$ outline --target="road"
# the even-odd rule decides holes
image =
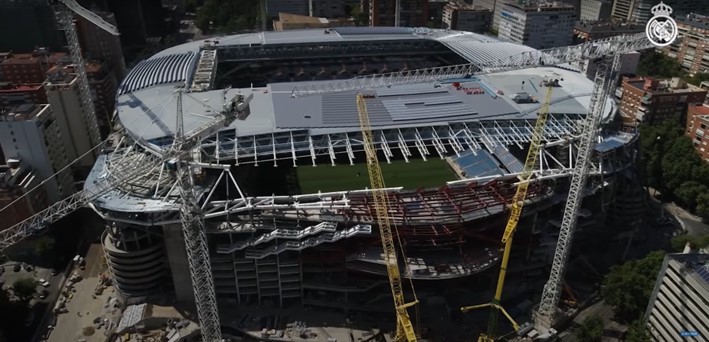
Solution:
[[[25,329],[28,337],[46,327],[39,327],[40,322],[42,322],[45,314],[45,309],[52,306],[56,300],[59,292],[59,287],[63,280],[63,275],[52,276],[50,269],[36,267],[32,266],[33,270],[29,272],[24,269],[16,272],[13,269],[17,262],[8,262],[3,265],[4,271],[0,278],[4,284],[4,288],[11,288],[15,281],[25,278],[44,279],[50,283],[49,287],[45,288],[41,286],[37,287],[38,294],[43,290],[47,290],[47,297],[43,299],[39,299],[39,295],[36,295],[30,302],[31,309],[34,313],[34,318],[30,326]]]
[[[83,279],[74,285],[76,291],[72,293],[72,299],[66,302],[67,313],[59,314],[56,321],[56,326],[49,337],[48,342],[54,342],[75,341],[82,338],[89,342],[97,342],[106,340],[105,327],[92,332],[83,330],[89,327],[95,327],[94,320],[98,318],[102,319],[106,318],[113,319],[119,310],[114,309],[107,303],[116,296],[111,286],[99,296],[94,296],[94,291],[99,281],[99,274],[104,270],[101,261],[102,252],[100,244],[93,244],[89,249],[86,256],[86,269],[81,273]]]

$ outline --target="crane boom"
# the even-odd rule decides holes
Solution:
[[[101,196],[115,188],[117,184],[142,176],[152,169],[159,167],[168,160],[179,157],[194,147],[203,137],[215,134],[218,130],[231,123],[236,117],[237,112],[224,110],[213,120],[201,126],[181,140],[179,147],[168,151],[160,158],[156,158],[155,164],[149,162],[135,164],[121,171],[120,175],[107,172],[108,176],[99,180],[94,184],[54,204],[32,216],[0,232],[0,251],[5,249],[31,235],[39,234],[52,223],[82,207],[87,205]]]
[[[358,94],[356,99],[360,125],[363,136],[366,157],[377,221],[379,227],[385,262],[395,306],[397,321],[397,327],[395,341],[401,341],[416,342],[417,338],[407,308],[417,304],[417,300],[407,303],[403,292],[402,281],[397,260],[396,248],[394,243],[392,229],[388,213],[389,203],[388,197],[385,191],[385,184],[373,140],[373,136],[365,100],[362,94]]]
[[[508,71],[547,65],[553,65],[591,60],[614,54],[626,53],[654,47],[643,32],[639,34],[617,36],[586,42],[578,45],[541,50],[528,51],[505,58],[487,61],[480,63],[472,63],[371,75],[342,80],[337,80],[326,82],[310,82],[296,85],[292,91],[291,96],[296,97],[332,93],[354,91],[398,85],[426,82],[499,72]]]
[[[117,27],[107,22],[100,16],[94,13],[78,4],[75,0],[59,0],[61,3],[74,13],[78,15],[107,32],[117,37],[119,34]]]
[[[472,309],[485,307],[489,306],[493,308],[488,323],[488,329],[486,334],[481,334],[478,341],[489,341],[494,340],[498,318],[498,312],[502,311],[507,318],[511,321],[515,331],[519,328],[517,324],[505,310],[500,303],[506,277],[506,272],[512,247],[513,235],[518,225],[525,202],[531,178],[534,174],[538,156],[544,139],[544,131],[549,111],[553,90],[553,86],[548,86],[542,107],[541,107],[531,136],[529,148],[517,188],[512,200],[511,205],[510,214],[501,240],[504,245],[503,256],[498,276],[498,280],[494,297],[490,304],[479,305],[472,307],[462,307],[461,311],[466,312]]]
[[[600,62],[594,79],[594,91],[590,104],[589,113],[584,119],[581,126],[584,132],[580,141],[575,164],[572,173],[569,191],[560,228],[559,235],[549,278],[544,287],[538,314],[540,323],[545,329],[549,327],[554,318],[561,295],[564,274],[572,243],[581,203],[583,199],[582,193],[585,187],[589,172],[589,165],[608,96],[613,93],[616,83],[616,77],[620,67],[620,56],[615,54],[610,69],[606,62]]]

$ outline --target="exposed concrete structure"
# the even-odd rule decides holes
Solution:
[[[248,111],[219,133],[202,141],[194,154],[205,163],[232,165],[222,170],[203,166],[194,183],[204,214],[216,294],[220,304],[287,306],[296,305],[366,313],[391,311],[391,300],[366,176],[353,170],[362,167],[363,147],[353,92],[293,96],[295,84],[323,84],[356,76],[482,61],[530,52],[532,48],[473,33],[446,30],[382,27],[340,27],[331,29],[295,30],[234,35],[172,47],[138,64],[118,88],[117,118],[124,126],[129,146],[136,142],[137,150],[116,146],[113,152],[99,157],[86,183],[91,183],[146,159],[141,149],[159,150],[171,144],[176,122],[175,86],[205,75],[206,85],[181,97],[185,131],[189,132],[213,120],[210,112],[236,96],[249,96]],[[436,284],[445,279],[483,276],[501,260],[496,241],[485,236],[497,236],[522,165],[539,102],[517,103],[512,97],[523,90],[532,98],[543,98],[543,80],[559,80],[552,97],[540,180],[531,186],[519,241],[530,245],[512,257],[526,260],[525,268],[541,275],[552,252],[555,227],[534,218],[541,212],[551,216],[558,201],[556,182],[561,182],[573,166],[578,123],[588,111],[592,82],[570,65],[538,67],[466,78],[375,88],[367,97],[377,147],[393,171],[386,172],[391,213],[406,252],[404,277]],[[163,242],[170,273],[165,284],[181,302],[193,299],[181,230],[173,174],[156,168],[139,179],[128,181],[93,202],[102,218],[131,234],[135,227]],[[589,195],[601,188],[613,193],[618,175],[633,165],[635,136],[611,133],[602,137],[593,156],[592,177],[604,180],[589,182]],[[414,176],[408,168],[428,169],[422,179],[399,185],[400,180]],[[610,99],[602,119],[609,122],[615,113]],[[433,165],[443,165],[434,182],[428,180]],[[512,295],[532,291],[531,287],[508,289]],[[435,286],[424,285],[422,292],[435,295]],[[583,224],[591,225],[601,217],[586,217]],[[206,52],[213,52],[214,63],[206,63]],[[330,181],[323,179],[339,171],[342,176]],[[307,173],[317,173],[307,185]],[[543,241],[541,249],[528,241]],[[449,170],[451,164],[458,170],[457,175]],[[145,292],[160,291],[146,286]]]

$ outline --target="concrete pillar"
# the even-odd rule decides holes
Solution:
[[[163,226],[163,233],[165,244],[165,248],[168,259],[174,286],[174,289],[177,301],[181,302],[190,303],[194,303],[194,294],[192,290],[192,286],[187,258],[185,243],[183,238],[182,229],[180,224],[171,224]]]

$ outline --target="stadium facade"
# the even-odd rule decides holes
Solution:
[[[291,95],[296,83],[323,82],[372,74],[483,61],[521,53],[532,49],[473,33],[422,29],[345,27],[341,28],[243,34],[184,44],[162,51],[133,67],[118,89],[116,114],[124,135],[97,160],[85,186],[151,159],[170,146],[176,127],[176,85],[186,84],[192,91],[181,96],[185,131],[191,132],[213,119],[228,100],[240,95],[250,99],[248,110],[213,137],[206,138],[191,154],[202,163],[196,186],[205,216],[217,297],[227,302],[293,304],[375,311],[391,311],[391,302],[367,177],[354,91],[297,97]],[[538,180],[531,188],[518,242],[527,246],[526,265],[539,264],[541,270],[550,259],[554,240],[554,220],[538,221],[538,214],[563,202],[566,175],[572,167],[580,120],[586,114],[593,83],[571,66],[548,66],[456,79],[364,90],[391,204],[389,215],[394,221],[406,255],[404,276],[422,282],[440,282],[476,276],[499,263],[498,241],[533,126],[545,90],[542,81],[556,82],[545,134],[547,144],[541,151]],[[173,175],[160,169],[127,181],[93,203],[94,210],[106,220],[102,241],[116,289],[127,297],[171,293],[183,301],[193,298],[178,213],[179,203]],[[609,208],[614,194],[622,189],[635,156],[633,135],[608,131],[596,148],[588,192]],[[610,104],[605,120],[610,122],[616,109]]]

